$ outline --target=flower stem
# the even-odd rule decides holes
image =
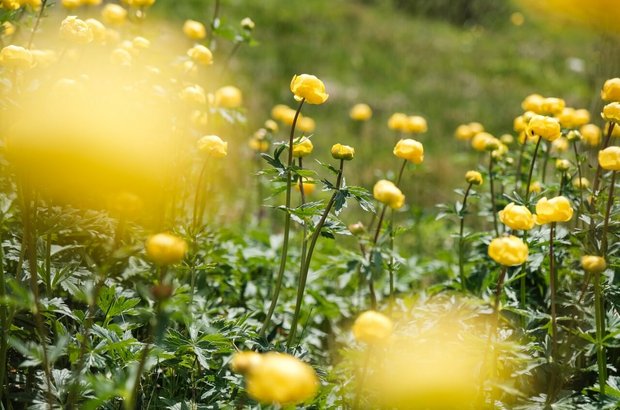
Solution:
[[[195,195],[192,219],[192,224],[193,232],[196,233],[199,228],[199,223],[200,225],[202,220],[202,216],[200,213],[201,207],[202,209],[201,203],[204,191],[203,187],[207,166],[207,161],[204,162],[198,177]]]
[[[41,6],[31,33],[30,36],[28,44],[27,49],[31,49],[32,47],[35,35],[38,29],[46,6],[47,0],[42,0]]]
[[[5,389],[4,385],[7,366],[6,360],[7,360],[8,345],[9,327],[7,306],[4,302],[6,294],[6,287],[5,285],[6,281],[4,267],[4,251],[2,245],[2,238],[0,235],[0,299],[4,301],[0,305],[0,324],[1,328],[0,339],[0,406],[2,405]]]
[[[291,167],[293,163],[293,147],[295,127],[305,99],[302,99],[295,114],[291,128],[289,139],[289,149],[286,176],[287,180],[286,191],[286,211],[284,225],[284,233],[282,249],[279,268],[276,280],[275,288],[267,315],[259,333],[259,337],[264,337],[274,312],[282,285],[287,259],[291,215],[289,209],[291,205],[291,194],[292,178]]]
[[[459,276],[461,284],[461,289],[464,293],[467,288],[466,279],[464,269],[464,224],[467,201],[470,191],[472,187],[473,183],[469,183],[469,184],[465,192],[462,207],[460,213],[459,245]]]
[[[556,223],[552,222],[550,226],[549,252],[550,288],[551,320],[552,342],[552,350],[551,355],[552,361],[557,361],[557,341],[558,337],[556,304],[557,282],[557,278],[555,266],[554,241]]]
[[[287,343],[288,347],[292,346],[293,341],[295,337],[297,325],[299,320],[305,287],[308,275],[313,252],[322,228],[334,204],[342,182],[343,169],[344,165],[344,160],[341,159],[336,184],[336,190],[332,195],[311,237],[305,258],[303,267],[300,275],[297,293],[297,297],[295,309]]]
[[[601,284],[601,276],[599,272],[594,273],[595,312],[596,332],[596,340],[597,362],[600,394],[605,396],[605,390],[607,377],[606,358],[605,348],[603,342],[605,330],[604,301],[603,303]]]
[[[525,195],[524,193],[525,199],[525,205],[527,206],[529,205],[530,189],[534,166],[537,154],[542,139],[543,138],[539,136],[536,144],[529,170],[526,188]]]
[[[527,275],[527,262],[524,262],[521,267],[520,290],[520,298],[521,308],[525,310],[527,298],[526,273]],[[526,229],[523,233],[523,240],[527,245],[528,232]]]
[[[614,189],[617,171],[613,171],[610,183],[609,192],[606,209],[603,228],[602,235],[601,255],[606,255],[608,247],[608,239],[607,237],[610,215],[614,200]]]
[[[544,185],[548,166],[548,162],[550,157],[550,144],[546,142],[545,146],[544,157],[542,169],[541,181]]]
[[[521,145],[518,158],[515,176],[515,191],[518,191],[519,189],[520,184],[521,180],[521,172],[523,157],[525,150],[525,149],[527,142],[527,138],[524,138],[523,142]]]
[[[499,236],[499,232],[497,218],[496,206],[494,188],[493,169],[492,171],[493,165],[493,156],[491,151],[489,154],[489,165],[488,169],[489,177],[490,192],[491,202],[491,210],[493,217],[494,230],[497,238]]]

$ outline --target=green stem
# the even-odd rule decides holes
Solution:
[[[497,238],[499,236],[499,232],[497,218],[496,205],[494,189],[493,169],[493,157],[492,152],[489,152],[489,165],[488,169],[489,177],[490,192],[491,200],[491,210],[493,217],[494,230]]]
[[[530,189],[534,166],[537,154],[542,139],[543,138],[539,136],[535,148],[529,170],[526,188],[525,195],[524,193],[525,201],[525,205],[527,206],[529,205]]]
[[[603,342],[605,327],[604,309],[601,285],[601,276],[599,272],[594,273],[595,311],[596,333],[596,340],[597,362],[600,392],[601,396],[605,395],[605,390],[607,377],[606,358],[605,348]]]
[[[295,127],[305,99],[302,99],[295,114],[291,128],[289,139],[289,149],[286,176],[287,180],[286,191],[286,211],[284,225],[284,231],[283,244],[279,268],[276,280],[275,288],[269,309],[259,333],[260,338],[263,338],[269,325],[277,303],[283,280],[287,259],[289,235],[290,227],[291,215],[289,211],[291,204],[291,194],[292,176],[291,167],[293,163],[293,147]]]
[[[573,146],[573,151],[574,151],[577,168],[579,181],[579,188],[580,201],[575,220],[576,220],[576,224],[579,224],[581,211],[584,204],[583,191],[583,187],[581,186],[582,178],[581,163],[576,140],[572,144]]]
[[[6,281],[4,267],[4,252],[2,244],[2,236],[0,236],[0,324],[1,328],[0,345],[0,406],[2,406],[5,389],[5,380],[7,365],[7,354],[8,348],[9,326],[6,301]]]
[[[557,361],[557,341],[558,337],[557,322],[556,299],[557,287],[557,278],[555,266],[554,241],[556,223],[552,222],[550,226],[549,255],[550,282],[551,312],[552,350],[551,355],[552,361]]]
[[[527,262],[524,262],[521,267],[520,290],[520,298],[521,308],[525,310],[527,298],[527,291],[526,280],[527,270],[526,266]],[[527,245],[528,232],[526,229],[523,234],[523,240]],[[523,322],[525,322],[525,318],[523,318]]]
[[[550,145],[549,143],[545,143],[545,148],[543,164],[542,169],[541,183],[544,184],[546,179],[546,175],[548,166],[548,162],[550,157]]]
[[[31,33],[30,36],[27,48],[31,50],[33,43],[35,35],[38,29],[46,6],[47,0],[42,0],[42,3],[34,25]]]
[[[603,228],[602,235],[601,255],[606,255],[608,248],[608,239],[607,237],[610,215],[614,200],[614,189],[616,176],[617,172],[613,171],[610,183],[609,192],[606,209]]]
[[[199,220],[202,221],[202,215],[199,215],[202,208],[201,204],[204,188],[203,190],[204,180],[205,176],[207,167],[207,161],[205,161],[200,171],[197,183],[193,209],[192,224],[193,232],[196,233],[199,227]]]
[[[521,172],[523,157],[525,150],[525,149],[527,142],[527,137],[524,137],[523,143],[521,145],[518,158],[516,171],[515,180],[515,191],[518,191],[519,189],[520,184],[521,180]]]
[[[335,202],[336,197],[339,192],[342,181],[344,162],[341,158],[336,184],[336,190],[332,195],[311,237],[308,248],[307,254],[305,257],[304,265],[302,269],[298,286],[296,305],[287,344],[288,347],[292,346],[293,341],[295,337],[297,325],[300,315],[304,292],[312,258],[313,252],[322,228]]]
[[[464,269],[464,224],[465,216],[467,201],[470,191],[474,183],[469,183],[469,184],[465,192],[462,207],[460,213],[459,245],[459,276],[461,284],[461,289],[464,293],[467,288],[466,283],[466,279]]]

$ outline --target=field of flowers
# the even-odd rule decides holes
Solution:
[[[620,71],[597,81],[591,107],[570,106],[575,95],[524,94],[519,104],[503,109],[520,113],[514,118],[500,111],[489,128],[477,118],[466,119],[438,141],[427,140],[433,127],[446,128],[404,104],[379,123],[373,101],[356,101],[330,113],[330,103],[347,101],[346,92],[322,78],[319,64],[286,76],[260,75],[237,84],[234,73],[251,73],[238,54],[262,47],[253,18],[226,19],[227,11],[243,2],[168,2],[158,13],[155,0],[0,0],[0,409],[230,409],[253,408],[374,409],[620,409],[620,203],[618,199],[620,159]],[[606,29],[620,13],[608,0],[597,0],[589,10],[606,31],[605,44],[617,44],[617,31]],[[456,177],[446,158],[433,164],[437,177],[427,181],[424,166],[431,156],[456,156],[470,168]],[[208,12],[183,21],[162,18],[169,9],[192,11],[208,6]],[[579,0],[567,0],[576,11],[571,24],[592,22]],[[332,136],[316,130],[321,111],[334,122]],[[257,95],[259,86],[278,88],[280,99]],[[524,14],[503,10],[515,27],[523,25]],[[429,100],[449,120],[462,117]],[[394,2],[407,12],[418,3]],[[460,24],[461,12],[445,16]],[[484,23],[484,13],[468,19]]]

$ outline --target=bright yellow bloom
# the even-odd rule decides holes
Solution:
[[[567,151],[569,147],[569,143],[567,139],[562,137],[561,137],[552,142],[551,147],[551,151],[555,153],[560,153],[565,152]]]
[[[215,135],[206,135],[199,139],[197,144],[200,152],[210,157],[217,158],[222,158],[227,156],[228,143],[224,141],[219,137]]]
[[[224,86],[215,91],[215,105],[220,107],[229,108],[238,108],[242,105],[243,101],[242,93],[240,89],[234,86]]]
[[[393,323],[388,317],[378,312],[370,310],[359,315],[355,321],[352,330],[355,338],[358,342],[362,342],[371,345],[383,344],[388,341],[392,334],[393,328]]]
[[[581,265],[584,270],[589,273],[600,273],[606,270],[607,266],[605,259],[603,257],[591,255],[584,255],[581,259]]]
[[[491,152],[494,159],[499,159],[503,157],[508,151],[508,146],[503,143],[499,140],[495,139],[496,142],[497,140],[497,148],[496,148]]]
[[[606,121],[613,122],[618,125],[620,122],[620,102],[613,102],[604,106],[602,116]]]
[[[185,35],[189,38],[193,40],[201,40],[207,37],[206,30],[205,26],[201,23],[197,21],[193,20],[185,20],[183,27],[183,31]]]
[[[107,38],[107,31],[105,26],[98,19],[90,18],[84,21],[90,28],[93,34],[94,40],[100,43],[104,43]]]
[[[524,111],[529,111],[533,112],[537,114],[542,114],[542,106],[545,99],[544,97],[538,94],[531,94],[526,97],[521,104]]]
[[[367,104],[359,103],[354,105],[351,109],[349,114],[351,119],[355,121],[365,121],[369,120],[372,116],[372,109]]]
[[[280,120],[285,124],[290,126],[292,125],[295,118],[296,112],[296,110],[286,107],[288,108],[287,110],[283,110],[279,113],[281,116]],[[301,122],[301,119],[304,118],[300,113],[298,116],[298,122]]]
[[[14,34],[15,32],[15,25],[8,21],[6,21],[2,23],[1,27],[2,31],[1,32],[3,36],[10,36]]]
[[[474,185],[481,185],[483,182],[483,178],[480,172],[472,170],[470,170],[466,172],[465,177],[466,182],[471,184]]]
[[[322,104],[327,100],[329,96],[325,91],[325,87],[322,81],[313,75],[305,74],[294,75],[290,84],[290,89],[297,101],[301,101],[303,99],[310,104]]]
[[[277,123],[274,121],[270,119],[269,119],[265,121],[264,125],[265,129],[266,129],[271,132],[274,133],[278,132],[279,128]]]
[[[560,114],[565,107],[565,102],[563,99],[552,97],[548,97],[543,100],[541,107],[543,114],[554,115]]]
[[[206,104],[206,96],[203,88],[198,85],[191,85],[186,87],[182,90],[180,94],[180,98],[184,101],[189,103],[193,103],[202,105]]]
[[[403,113],[397,112],[398,113],[393,113],[388,120],[387,124],[389,129],[397,131],[403,131],[405,130],[408,119],[407,115]]]
[[[249,141],[248,145],[253,151],[260,152],[267,152],[269,148],[270,144],[267,140],[254,137],[252,137]]]
[[[10,45],[3,48],[0,52],[0,64],[7,67],[18,68],[28,68],[32,67],[33,63],[33,56],[30,50],[24,48],[24,47],[14,45]]]
[[[409,161],[415,164],[419,164],[423,162],[424,158],[424,152],[423,145],[419,142],[415,140],[411,139],[401,139],[395,146],[393,150],[393,154],[398,157]]]
[[[127,10],[118,4],[114,4],[110,3],[105,5],[101,12],[102,18],[105,23],[113,25],[119,25],[123,24],[126,20],[127,16]]]
[[[373,195],[375,199],[387,205],[393,209],[399,209],[404,205],[405,197],[397,186],[390,181],[386,180],[380,180],[373,186]]]
[[[262,361],[262,355],[256,352],[250,351],[242,351],[234,354],[230,363],[231,370],[236,373],[245,374],[249,372],[257,365]]]
[[[513,130],[518,133],[524,132],[527,126],[527,123],[523,115],[520,116],[517,116],[513,121]]]
[[[488,255],[496,262],[504,266],[517,266],[522,264],[527,260],[528,254],[528,246],[519,238],[512,235],[493,239],[489,245],[488,250]]]
[[[534,193],[540,193],[542,190],[542,186],[540,182],[538,181],[532,181],[530,185],[529,192]]]
[[[529,230],[533,228],[535,224],[534,216],[531,213],[527,207],[518,205],[511,202],[502,210],[498,213],[501,222],[512,229],[519,230]]]
[[[611,146],[603,150],[599,151],[598,156],[598,160],[600,167],[606,170],[620,171],[620,147],[616,146]]]
[[[84,5],[97,6],[101,4],[102,2],[102,0],[82,0],[82,2]]]
[[[316,182],[312,179],[307,177],[303,177],[303,184],[304,194],[306,195],[310,195],[315,191],[316,187]],[[301,190],[302,182],[301,180],[295,185],[295,189],[300,192]]]
[[[530,120],[527,128],[527,132],[531,137],[538,136],[549,141],[553,141],[561,136],[561,130],[559,121],[555,118],[539,115],[534,115]]]
[[[311,366],[288,354],[271,352],[262,355],[261,359],[251,364],[246,376],[246,390],[251,397],[264,404],[275,404],[282,406],[298,404],[312,399],[318,391],[319,383],[316,373]]]
[[[0,4],[1,4],[2,8],[9,10],[16,10],[20,8],[21,6],[20,2],[17,0],[2,0]]]
[[[352,160],[354,158],[355,152],[354,148],[350,146],[337,143],[337,144],[333,145],[331,149],[331,154],[334,159],[348,160]]]
[[[577,109],[573,114],[573,119],[574,127],[576,128],[582,126],[586,124],[590,121],[590,114],[588,110],[584,109]]]
[[[409,116],[405,125],[405,131],[411,133],[422,133],[426,132],[428,128],[427,126],[427,122],[425,118],[421,116],[413,115],[415,116]]]
[[[573,209],[568,199],[563,196],[559,196],[549,199],[544,197],[539,200],[536,205],[536,223],[539,225],[556,222],[567,222],[573,217]]]
[[[596,146],[600,145],[601,141],[601,129],[597,125],[593,124],[585,124],[580,129],[580,133],[583,141],[585,145],[592,146]]]
[[[601,91],[601,98],[605,101],[610,101],[620,102],[620,78],[612,78],[606,81]]]
[[[202,65],[211,65],[213,62],[213,55],[210,49],[202,45],[196,45],[187,51],[187,55],[194,61]]]
[[[312,118],[304,116],[300,116],[300,118],[298,118],[298,122],[297,126],[298,130],[299,130],[305,133],[310,133],[314,131],[316,127],[316,122]],[[294,115],[294,110],[293,113]]]
[[[512,144],[514,141],[514,136],[510,134],[502,134],[499,139],[503,144],[508,145]]]
[[[590,183],[588,179],[584,177],[580,178],[575,178],[572,183],[575,188],[580,189],[587,189],[590,185]]]
[[[89,25],[85,22],[75,16],[68,16],[61,22],[60,33],[61,38],[77,44],[84,45],[93,41],[94,35]]]
[[[466,124],[460,124],[455,131],[455,136],[458,140],[467,141],[473,138],[474,134],[473,130]]]
[[[123,0],[123,2],[132,7],[148,7],[152,6],[155,2],[155,0]]]
[[[289,111],[293,109],[283,104],[277,104],[272,108],[271,113],[271,117],[275,120],[284,122],[283,120]]]
[[[180,262],[184,257],[187,251],[187,243],[182,239],[176,236],[166,233],[159,233],[148,238],[145,245],[147,256],[154,262],[159,265],[170,265]]]
[[[495,137],[488,133],[484,132],[477,133],[472,139],[471,142],[472,147],[477,151],[482,152],[495,149],[499,147],[499,141]]]
[[[151,44],[149,40],[144,37],[140,36],[136,36],[132,41],[132,44],[135,49],[147,49],[149,48]]]
[[[293,156],[298,158],[300,157],[304,157],[312,153],[313,149],[313,145],[310,139],[306,137],[302,137],[298,142],[294,142],[293,149]]]
[[[479,133],[484,132],[485,130],[484,126],[480,123],[478,122],[470,122],[468,125],[471,130],[474,134],[474,136]]]
[[[571,165],[570,161],[569,161],[565,159],[557,159],[555,165],[556,169],[562,172],[564,172],[570,169]]]
[[[80,6],[83,4],[82,0],[62,0],[61,2],[62,6],[70,10],[71,10]]]

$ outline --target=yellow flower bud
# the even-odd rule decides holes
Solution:
[[[365,121],[369,120],[372,116],[372,109],[367,104],[359,103],[354,105],[351,109],[349,113],[350,118],[356,121]]]
[[[574,128],[575,126],[574,117],[575,113],[575,109],[570,107],[565,107],[557,116],[558,120],[559,120],[562,127],[565,128]]]
[[[17,0],[2,0],[1,4],[2,8],[9,10],[16,10],[20,8],[21,6],[20,2]]]
[[[598,160],[599,164],[604,170],[620,171],[620,147],[616,146],[611,146],[603,150],[599,151],[598,156]]]
[[[425,118],[420,116],[409,116],[406,123],[405,127],[405,131],[411,133],[423,133],[427,131],[427,123]]]
[[[524,117],[525,116],[517,116],[513,121],[513,130],[518,133],[524,132],[527,126],[527,122]]]
[[[221,107],[233,109],[241,106],[243,102],[243,98],[241,90],[234,86],[224,86],[215,91],[215,105]]]
[[[82,5],[82,0],[62,0],[61,2],[62,6],[70,10],[74,9]]]
[[[387,124],[389,129],[397,131],[403,131],[405,130],[408,119],[407,115],[403,113],[395,113],[390,116],[390,117]]]
[[[508,151],[508,147],[500,141],[496,139],[495,140],[497,143],[497,148],[492,150],[492,155],[494,159],[499,159],[503,157]],[[492,144],[491,147],[493,146]]]
[[[471,142],[472,147],[477,151],[482,152],[486,151],[491,148],[490,145],[492,145],[494,150],[498,145],[495,141],[499,142],[491,134],[484,132],[477,133],[472,139]]]
[[[540,182],[538,181],[533,181],[530,185],[529,192],[532,193],[540,193],[542,190],[542,186]]]
[[[355,321],[352,329],[355,338],[358,342],[362,342],[371,345],[383,344],[388,341],[392,334],[393,328],[393,323],[388,317],[378,312],[370,310],[360,314]]]
[[[470,170],[466,172],[465,177],[466,182],[471,184],[474,185],[481,185],[483,182],[483,178],[480,172],[472,170]]]
[[[331,149],[331,154],[334,159],[348,160],[352,160],[354,158],[355,152],[354,148],[350,146],[337,143],[337,144],[333,145]]]
[[[474,137],[474,133],[470,127],[466,124],[460,124],[455,131],[455,136],[458,140],[467,141]]]
[[[580,133],[583,141],[586,145],[594,147],[600,145],[601,141],[601,129],[594,124],[585,124],[580,129]]]
[[[612,122],[616,124],[620,124],[620,102],[613,102],[604,106],[602,116],[605,121]]]
[[[293,156],[298,158],[307,156],[312,153],[313,149],[313,145],[310,139],[306,137],[302,137],[301,139],[293,144]]]
[[[311,133],[315,130],[316,126],[316,123],[313,118],[302,116],[298,118],[297,129],[305,133]]]
[[[556,222],[567,222],[573,217],[573,210],[569,201],[565,196],[559,196],[548,200],[546,197],[541,198],[536,205],[536,223],[539,225]]]
[[[565,103],[563,99],[556,98],[552,97],[548,97],[543,100],[541,107],[543,113],[548,114],[555,115],[561,113],[565,107]]]
[[[620,78],[611,78],[605,82],[601,91],[601,98],[605,101],[611,101],[620,102]]]
[[[568,171],[570,169],[571,165],[570,161],[569,161],[565,159],[557,159],[555,165],[556,169],[562,172]]]
[[[411,139],[401,139],[396,145],[393,150],[393,154],[398,157],[409,161],[415,164],[419,164],[423,162],[424,158],[424,152],[423,145],[419,142],[415,140]]]
[[[544,97],[538,94],[531,94],[524,99],[521,105],[524,111],[529,111],[533,112],[537,114],[542,114],[542,108]]]
[[[581,265],[584,270],[589,273],[601,273],[606,270],[607,266],[605,259],[603,257],[591,255],[584,255],[581,259]]]
[[[509,134],[504,134],[500,136],[500,142],[501,142],[506,145],[509,145],[513,143],[514,142],[514,138],[513,135]]]
[[[176,236],[166,233],[159,233],[148,238],[145,245],[147,256],[154,262],[159,265],[168,265],[175,264],[182,261],[187,251],[187,245],[184,240]]]
[[[364,234],[366,231],[366,229],[362,222],[358,222],[349,225],[348,228],[351,233],[356,236]]]
[[[267,152],[269,148],[270,144],[267,140],[254,137],[250,139],[248,144],[250,148],[254,151],[259,152]]]
[[[549,141],[553,141],[561,136],[561,130],[559,121],[555,118],[539,115],[534,115],[530,120],[527,129],[527,133],[531,136],[538,136]]]
[[[517,266],[522,264],[527,260],[528,254],[528,246],[519,238],[511,235],[493,239],[489,245],[488,250],[488,255],[496,262],[504,266]]]
[[[206,47],[202,45],[196,45],[187,51],[187,55],[194,61],[199,64],[204,65],[211,65],[213,62],[213,55],[211,51]]]
[[[480,123],[478,122],[470,122],[468,125],[471,130],[474,134],[474,136],[479,133],[484,132],[485,130],[484,126]]]
[[[221,138],[215,135],[206,135],[199,139],[197,145],[200,152],[210,157],[215,158],[222,158],[227,156],[228,143],[223,141]]]
[[[33,65],[33,57],[31,51],[20,46],[10,45],[3,48],[0,52],[0,62],[3,66],[7,67],[16,68],[31,68]]]
[[[533,228],[535,224],[534,216],[531,213],[527,207],[518,205],[511,202],[501,211],[498,214],[501,222],[512,229],[519,230],[529,230]]]
[[[147,49],[149,48],[151,44],[149,40],[144,37],[140,36],[136,36],[132,41],[132,44],[135,49]]]
[[[590,121],[590,114],[588,110],[584,109],[576,109],[573,115],[573,120],[575,128],[582,126],[586,124]]]
[[[294,96],[295,100],[300,101],[303,99],[310,104],[322,104],[327,100],[329,96],[325,91],[325,87],[322,81],[313,75],[305,74],[294,75],[290,84],[290,89]]]
[[[255,26],[255,25],[254,21],[250,18],[248,17],[246,17],[242,19],[240,23],[241,27],[245,30],[250,31],[254,30]]]
[[[236,373],[244,374],[248,373],[256,366],[262,361],[262,355],[256,352],[250,351],[244,351],[242,352],[238,352],[233,355],[230,365],[232,371]]]
[[[206,96],[203,88],[198,85],[191,85],[186,87],[181,91],[180,96],[181,99],[189,103],[193,103],[202,105],[206,104]]]
[[[314,370],[309,365],[294,357],[287,354],[270,352],[262,355],[261,360],[252,365],[246,376],[246,390],[251,397],[264,404],[275,404],[279,406],[284,406],[302,403],[311,399],[316,395],[319,385],[318,379]]]
[[[278,104],[272,108],[271,113],[271,117],[275,120],[284,122],[284,119],[289,111],[293,109],[285,105],[281,104]]]
[[[399,209],[404,205],[405,197],[397,186],[390,181],[386,180],[380,180],[374,185],[373,190],[373,195],[376,200],[387,205],[393,209]]]
[[[551,143],[551,151],[555,153],[560,153],[565,152],[568,150],[569,146],[568,140],[562,137],[557,139]]]
[[[93,34],[93,39],[99,43],[103,43],[106,42],[107,36],[107,31],[104,25],[98,19],[90,18],[84,21],[90,28]]]
[[[587,178],[583,177],[581,178],[575,178],[572,183],[575,188],[580,189],[587,189],[590,185],[590,183]]]
[[[278,132],[279,128],[277,123],[275,121],[268,119],[270,120],[266,120],[264,124],[265,129],[266,129],[271,132],[274,133]]]
[[[313,179],[306,177],[304,177],[302,182],[301,180],[295,185],[295,189],[300,192],[301,192],[301,188],[303,184],[304,195],[310,195],[315,191],[316,187],[316,183]]]
[[[205,26],[201,23],[197,21],[191,20],[185,20],[183,27],[183,31],[185,35],[189,38],[193,40],[201,40],[207,37],[206,30]]]
[[[117,4],[110,3],[105,5],[101,13],[103,21],[108,24],[115,25],[119,25],[123,24],[126,20],[127,16],[127,10]]]
[[[8,21],[6,21],[2,23],[2,35],[5,36],[10,36],[14,34],[15,32],[15,25]]]
[[[94,37],[93,32],[88,24],[75,16],[68,16],[61,22],[60,33],[61,38],[77,44],[84,45],[93,41]]]

